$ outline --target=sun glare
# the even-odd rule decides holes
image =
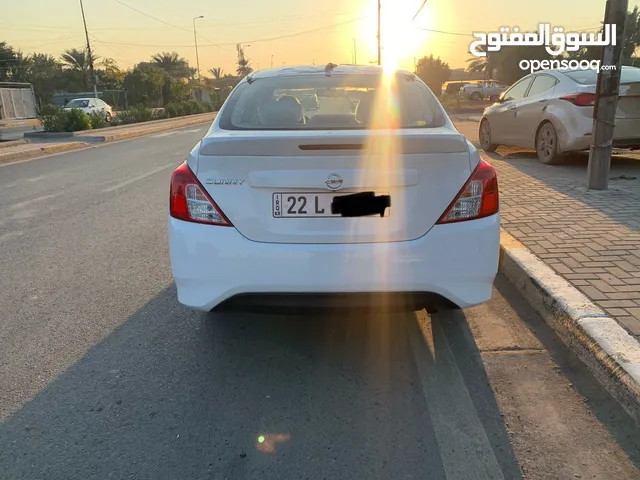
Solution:
[[[382,2],[381,21],[381,29],[382,63],[385,68],[391,70],[398,67],[413,69],[414,63],[414,57],[420,57],[424,55],[428,46],[425,41],[429,34],[420,28],[433,28],[433,21],[429,5],[428,3],[414,22],[413,18],[420,5],[421,1],[411,0],[397,0],[394,4],[388,0]],[[367,61],[358,63],[377,62],[377,2],[368,1],[362,4],[362,14],[366,16],[366,21],[360,22],[358,34],[358,41],[366,47]]]

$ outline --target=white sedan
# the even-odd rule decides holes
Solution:
[[[323,67],[290,67],[253,73],[238,84],[226,101],[209,130],[171,177],[168,226],[171,265],[179,302],[195,310],[208,311],[230,307],[346,307],[355,306],[409,309],[467,308],[490,300],[499,257],[499,199],[496,172],[465,137],[457,131],[430,89],[413,74],[402,69],[390,74],[376,66],[331,66]],[[296,97],[296,91],[331,92],[331,113],[306,112]],[[361,98],[354,113],[349,97]]]
[[[498,102],[485,110],[479,128],[480,146],[486,151],[492,151],[502,144],[535,149],[540,161],[546,164],[558,163],[564,153],[589,149],[592,142],[593,118],[597,80],[597,70],[546,70],[527,75],[505,91]],[[613,146],[619,148],[640,148],[640,68],[622,67],[618,106],[616,113]]]
[[[112,107],[102,100],[98,98],[80,98],[69,101],[63,109],[68,110],[75,108],[79,109],[88,114],[98,113],[103,115],[106,121],[110,121],[112,117]]]

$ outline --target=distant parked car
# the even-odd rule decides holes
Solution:
[[[442,95],[457,95],[462,87],[470,81],[448,81],[443,84],[442,89]]]
[[[306,94],[302,96],[301,101],[301,103],[305,109],[318,109],[319,107],[319,102],[318,95],[316,94]]]
[[[498,100],[500,94],[506,90],[508,86],[500,82],[492,80],[478,82],[468,83],[460,89],[460,94],[464,97],[474,101],[478,101],[482,99],[489,99],[494,102]]]
[[[597,70],[547,70],[527,75],[504,92],[497,103],[485,109],[479,128],[479,136],[482,149],[492,152],[498,145],[503,144],[535,149],[540,161],[546,164],[556,164],[564,153],[589,149],[592,142],[593,112],[596,98]],[[615,121],[613,147],[640,149],[640,68],[622,66],[619,98]]]
[[[72,100],[65,105],[64,110],[70,110],[74,108],[79,109],[88,114],[98,113],[102,113],[107,121],[110,121],[112,117],[112,107],[99,98],[80,98]]]

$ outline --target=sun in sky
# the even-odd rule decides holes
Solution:
[[[433,16],[428,2],[416,19],[414,17],[422,4],[422,0],[398,0],[394,2],[387,0],[381,2],[381,32],[382,62],[385,67],[393,68],[400,67],[413,69],[414,57],[423,55],[428,34],[424,29],[433,29]],[[360,24],[357,34],[366,47],[366,58],[377,59],[377,37],[378,17],[377,2],[369,0],[362,4],[364,20]]]

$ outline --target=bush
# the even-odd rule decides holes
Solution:
[[[86,113],[81,110],[73,107],[70,111],[66,111],[67,116],[67,120],[66,131],[71,132],[86,130],[92,129],[92,125],[90,116]]]
[[[212,107],[208,104],[202,103],[195,100],[190,100],[183,102],[172,102],[166,105],[164,109],[165,117],[167,118],[171,118],[203,113],[210,111]]]
[[[92,129],[92,124],[90,116],[79,109],[75,108],[67,111],[61,107],[54,105],[47,105],[38,110],[37,117],[41,122],[45,131],[56,132],[71,132]]]
[[[58,132],[65,131],[66,119],[66,113],[62,107],[52,104],[42,106],[37,112],[37,117],[43,126],[45,131]]]
[[[90,114],[89,115],[91,123],[93,129],[98,129],[107,127],[111,123],[106,120],[106,116],[104,114],[96,112],[94,112]]]
[[[118,113],[118,124],[130,124],[149,121],[154,119],[154,111],[150,108],[143,105],[132,106],[129,110],[123,110]]]
[[[164,108],[165,117],[170,118],[179,117],[185,115],[184,106],[183,102],[178,102],[172,103],[167,104]]]

